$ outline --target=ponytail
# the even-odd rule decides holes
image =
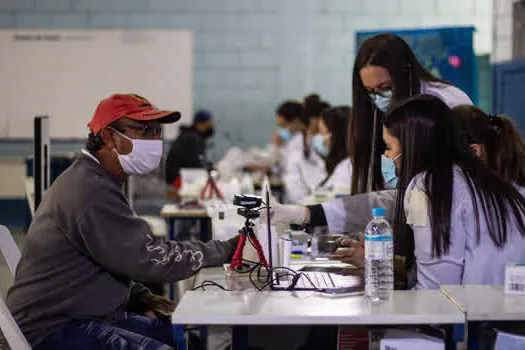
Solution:
[[[525,143],[521,137],[513,121],[502,115],[488,115],[480,109],[474,106],[465,106],[457,106],[453,109],[456,119],[459,123],[465,138],[468,144],[478,144],[482,146],[483,152],[482,158],[490,169],[497,173],[503,180],[517,184],[521,186],[525,186]]]
[[[525,186],[525,144],[518,132],[514,122],[505,116],[501,115],[496,116],[491,116],[491,126],[496,129],[496,149],[497,171],[505,180],[514,182],[522,186]]]

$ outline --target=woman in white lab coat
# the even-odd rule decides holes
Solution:
[[[381,157],[385,149],[382,139],[382,118],[392,102],[403,100],[410,96],[422,93],[438,97],[450,107],[473,104],[468,96],[461,90],[435,77],[421,65],[408,45],[402,38],[393,34],[379,34],[368,39],[361,45],[354,64],[353,77],[352,116],[349,129],[349,155],[352,161],[352,196],[331,200],[315,206],[306,207],[298,206],[274,208],[274,221],[302,224],[307,223],[314,226],[328,226],[329,232],[346,232],[350,230],[362,230],[371,217],[371,208],[377,206],[393,208],[397,192],[383,189],[394,188],[397,181],[394,163],[391,159]],[[387,210],[387,219],[393,219],[391,210]]]
[[[347,143],[347,138],[346,136],[351,109],[347,106],[339,106],[323,111],[319,122],[318,132],[312,139],[312,143],[315,151],[324,159],[327,176],[318,186],[329,190],[336,190],[339,188],[349,187],[351,182],[352,166],[348,156]]]
[[[321,114],[325,109],[329,108],[329,104],[321,100],[318,95],[310,95],[303,101],[303,107],[300,119],[306,127],[302,132],[302,147],[289,152],[287,162],[283,168],[283,178],[286,202],[295,204],[303,202],[326,176],[325,162],[320,155],[316,153],[312,145],[312,138],[318,131],[318,126]]]
[[[277,128],[273,138],[272,143],[278,149],[279,155],[279,163],[282,168],[287,168],[289,161],[289,156],[295,152],[303,149],[303,142],[304,132],[308,126],[301,120],[301,116],[303,109],[303,105],[297,101],[287,100],[278,106],[276,110],[275,117]]]

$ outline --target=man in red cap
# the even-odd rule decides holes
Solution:
[[[57,178],[44,197],[28,231],[26,245],[17,269],[14,284],[8,294],[7,303],[16,321],[34,349],[171,349],[173,331],[170,321],[139,316],[125,311],[133,281],[164,283],[184,279],[196,273],[205,266],[218,265],[229,261],[234,252],[238,238],[226,242],[212,241],[208,243],[166,241],[153,235],[147,223],[134,215],[121,189],[122,182],[129,176],[149,173],[158,166],[162,153],[162,123],[174,123],[181,117],[179,112],[157,110],[145,99],[135,94],[114,95],[101,101],[88,125],[91,131],[85,149],[72,166]],[[151,300],[151,296],[146,293],[141,296],[146,301]]]

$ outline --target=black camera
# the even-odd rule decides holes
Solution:
[[[242,194],[240,195],[235,195],[233,199],[233,204],[237,206],[241,206],[246,208],[249,209],[259,208],[262,204],[262,197],[253,195],[246,195]]]
[[[244,207],[242,208],[238,208],[237,213],[242,216],[246,218],[247,220],[252,219],[257,219],[260,215],[258,208],[262,205],[262,198],[258,196],[252,195],[246,195],[243,194],[239,195],[235,195],[233,199],[233,205]]]

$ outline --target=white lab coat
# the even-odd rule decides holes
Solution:
[[[279,148],[279,162],[281,167],[284,171],[291,166],[290,162],[294,160],[290,157],[298,152],[302,152],[303,148],[303,132],[298,132],[293,135],[291,140]]]
[[[332,188],[335,190],[340,187],[348,187],[351,185],[352,171],[352,164],[350,158],[346,158],[339,163],[334,170],[334,171],[321,187]]]
[[[283,181],[285,188],[285,202],[296,204],[300,203],[309,196],[311,191],[317,187],[319,183],[325,179],[327,175],[324,160],[311,148],[308,160],[304,156],[303,148],[299,149],[294,151],[288,156],[288,165],[284,168]]]
[[[393,211],[395,207],[395,195],[396,191],[387,190],[378,192],[367,193],[349,197],[335,199],[322,203],[323,210],[328,224],[328,229],[330,233],[344,232],[348,232],[356,230],[362,230],[371,219],[371,209],[375,207],[385,207],[387,210],[387,219],[392,219]],[[439,98],[451,108],[460,105],[472,105],[470,98],[461,90],[457,87],[440,83],[433,83],[421,82],[421,93],[435,96]]]

